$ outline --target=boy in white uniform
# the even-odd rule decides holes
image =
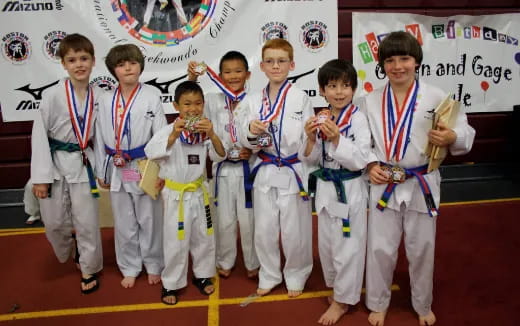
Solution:
[[[152,87],[139,83],[139,77],[144,68],[144,58],[138,47],[132,44],[114,46],[109,52],[105,60],[108,70],[119,80],[119,86],[114,90],[105,94],[100,104],[99,118],[97,122],[96,149],[96,158],[102,169],[98,169],[98,182],[104,188],[110,189],[111,204],[114,217],[116,260],[123,277],[121,284],[124,288],[132,288],[144,265],[148,274],[148,283],[152,285],[160,282],[160,274],[163,268],[162,245],[162,204],[160,200],[154,200],[139,188],[140,175],[136,159],[145,158],[144,147],[154,134],[167,124],[159,94]]]
[[[320,168],[309,175],[309,192],[312,197],[315,193],[315,210],[318,214],[318,231],[319,253],[326,285],[334,289],[328,310],[317,320],[321,325],[333,325],[348,311],[349,305],[356,305],[360,299],[365,264],[368,190],[367,182],[361,175],[367,163],[370,150],[371,138],[366,117],[351,101],[357,86],[357,73],[352,64],[344,60],[336,59],[328,62],[319,69],[318,76],[320,93],[329,104],[329,108],[320,112],[306,122],[305,129],[307,136],[305,151],[302,159],[311,164],[320,164]]]
[[[242,141],[244,145],[254,149],[259,145],[264,146],[258,155],[252,174],[257,174],[254,183],[255,246],[260,263],[258,295],[266,295],[276,286],[282,282],[280,259],[279,235],[281,234],[282,248],[286,258],[283,273],[289,297],[295,297],[301,294],[312,269],[312,229],[310,204],[303,185],[307,182],[307,167],[298,160],[298,152],[304,143],[304,124],[313,114],[311,102],[305,93],[288,82],[287,77],[290,71],[294,70],[293,49],[289,42],[283,39],[274,39],[266,42],[262,49],[262,60],[260,67],[269,79],[269,83],[262,93],[248,96],[249,106],[251,112],[243,125],[244,130],[242,134],[248,137]]]
[[[219,66],[220,72],[218,76],[209,68],[208,75],[223,92],[206,94],[205,105],[206,116],[212,121],[215,131],[221,140],[227,153],[227,158],[224,162],[213,163],[214,193],[217,216],[215,220],[216,232],[216,264],[220,277],[229,277],[235,264],[237,253],[237,221],[240,228],[240,237],[245,267],[249,278],[256,277],[258,273],[259,263],[254,246],[254,223],[252,205],[252,185],[250,181],[250,161],[254,161],[257,155],[252,155],[251,149],[240,146],[238,132],[240,132],[239,118],[248,112],[247,103],[244,99],[246,95],[244,87],[250,76],[247,59],[242,53],[235,51],[229,51],[221,58]],[[199,74],[196,62],[190,62],[188,69],[189,79],[194,81]]]
[[[433,325],[437,319],[431,309],[432,299],[435,234],[437,216],[440,198],[440,175],[438,169],[427,174],[428,157],[424,154],[428,141],[434,145],[448,147],[452,155],[463,155],[471,149],[475,133],[474,129],[468,125],[465,113],[460,110],[453,130],[440,122],[437,130],[432,130],[432,111],[447,95],[438,88],[416,80],[416,70],[422,62],[422,50],[420,44],[411,34],[404,32],[392,32],[379,45],[379,64],[384,70],[389,80],[387,85],[371,93],[361,100],[360,106],[367,115],[374,144],[367,169],[371,181],[369,208],[366,283],[367,290],[366,303],[371,312],[369,322],[375,326],[383,326],[390,300],[391,292],[390,288],[397,258],[397,253],[403,231],[406,253],[408,257],[413,307],[419,317],[419,325]]]
[[[99,281],[97,274],[103,268],[102,246],[98,218],[98,204],[97,199],[99,195],[94,174],[94,155],[89,146],[93,132],[97,111],[97,98],[89,84],[89,78],[95,61],[93,44],[85,37],[78,34],[67,35],[60,43],[59,50],[62,64],[68,74],[69,78],[48,90],[44,95],[33,126],[32,137],[31,177],[34,195],[39,198],[41,214],[45,227],[46,234],[59,261],[63,263],[75,254],[75,241],[71,235],[75,228],[81,275],[81,293],[88,294],[98,289]]]
[[[163,230],[165,266],[161,276],[163,286],[161,294],[162,302],[169,305],[177,304],[178,289],[187,286],[188,253],[192,256],[194,278],[193,283],[203,295],[209,295],[215,291],[211,279],[215,274],[215,242],[209,205],[209,195],[205,184],[204,175],[207,153],[214,162],[222,161],[226,155],[223,145],[213,129],[211,121],[202,117],[204,102],[203,91],[195,81],[185,81],[176,87],[174,106],[179,112],[179,118],[159,131],[150,141],[145,149],[147,156],[151,159],[157,160],[160,166],[159,178],[164,179],[162,195],[165,206]]]

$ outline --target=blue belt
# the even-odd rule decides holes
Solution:
[[[303,200],[307,201],[309,199],[307,193],[304,188],[301,178],[293,167],[293,164],[299,163],[300,161],[297,156],[297,153],[285,158],[275,156],[270,154],[263,151],[258,152],[258,157],[262,159],[262,162],[255,166],[251,172],[251,183],[253,183],[254,179],[259,168],[262,166],[271,164],[280,167],[285,166],[291,169],[293,172],[297,181],[300,192],[299,193]]]
[[[122,155],[125,160],[130,161],[134,159],[141,158],[146,156],[144,149],[146,145],[145,143],[144,145],[128,150],[121,150],[120,153]],[[111,148],[106,145],[105,146],[105,151],[107,155],[112,156],[113,156],[119,152]]]
[[[252,188],[253,184],[251,180],[249,164],[248,160],[225,160],[218,163],[217,165],[215,179],[215,195],[214,193],[215,201],[215,206],[218,206],[218,180],[220,173],[221,168],[224,163],[229,163],[236,164],[241,162],[243,166],[243,174],[245,194],[245,208],[252,208]]]

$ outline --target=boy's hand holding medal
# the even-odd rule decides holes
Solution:
[[[258,147],[269,147],[272,143],[271,135],[269,134],[268,129],[267,122],[263,122],[259,120],[253,120],[250,124],[249,129],[251,133],[252,134],[258,136],[257,139],[257,143]]]

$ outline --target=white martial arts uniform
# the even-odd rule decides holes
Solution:
[[[97,164],[103,168],[98,169],[97,177],[110,184],[111,203],[114,219],[115,243],[117,263],[122,274],[126,277],[137,277],[141,271],[143,263],[148,274],[159,275],[163,267],[162,247],[162,204],[160,199],[154,200],[143,192],[138,185],[138,181],[131,181],[123,176],[128,172],[134,174],[138,172],[137,159],[127,161],[124,167],[116,167],[113,163],[113,157],[104,153],[107,145],[111,150],[116,148],[116,137],[114,131],[112,113],[112,105],[115,90],[104,94],[100,104],[100,110],[97,122],[96,147],[96,156]],[[167,124],[160,99],[160,94],[150,86],[143,84],[131,108],[127,124],[128,131],[121,140],[121,150],[129,150],[144,146],[157,131]]]
[[[65,263],[71,256],[74,242],[71,236],[74,228],[76,235],[77,243],[80,256],[79,263],[83,274],[93,274],[99,272],[103,266],[102,248],[98,217],[98,200],[92,196],[86,167],[83,163],[80,151],[70,152],[59,150],[51,155],[49,142],[50,138],[66,143],[78,144],[70,118],[64,80],[45,92],[33,125],[32,135],[31,182],[35,184],[49,184],[50,197],[39,200],[41,216],[45,225],[46,236],[51,244],[59,261]],[[94,126],[98,109],[98,97],[103,91],[98,88],[94,88],[94,107],[92,119],[92,128],[89,139],[94,135]],[[88,146],[85,152],[93,168],[95,169],[94,153]],[[77,112],[83,117],[85,103],[77,103]]]
[[[288,290],[297,291],[302,290],[311,271],[313,263],[312,254],[312,222],[310,201],[304,201],[300,195],[300,190],[294,172],[288,167],[280,167],[270,164],[259,168],[254,183],[253,197],[255,222],[255,247],[261,266],[259,274],[259,288],[266,289],[271,289],[282,282],[282,275],[280,263],[280,252],[279,237],[281,233],[282,248],[286,259],[283,271],[283,276]],[[292,86],[287,94],[284,111],[272,122],[276,129],[276,139],[279,144],[279,128],[282,121],[282,138],[280,152],[282,159],[298,153],[304,141],[304,122],[313,115],[313,109],[310,101],[306,94],[295,86]],[[262,93],[250,95],[245,99],[248,103],[250,113],[242,124],[240,137],[244,146],[255,148],[247,138],[249,131],[249,123],[253,120],[259,119],[259,113],[262,103]],[[304,186],[306,186],[309,167],[305,164],[300,162],[291,165],[301,178]],[[278,156],[274,144],[262,150],[272,155]],[[262,161],[258,158],[254,166]]]
[[[412,297],[412,304],[416,312],[422,316],[431,311],[432,297],[436,217],[430,217],[418,179],[413,177],[397,185],[388,201],[386,209],[382,212],[376,207],[387,185],[371,185],[369,207],[366,284],[367,290],[366,302],[369,309],[378,312],[388,310],[391,293],[390,288],[397,258],[397,253],[403,231],[406,253],[408,258]],[[386,159],[382,117],[382,96],[384,87],[378,89],[361,99],[359,104],[367,116],[374,144],[369,162],[379,161],[409,169],[428,164],[428,157],[424,154],[428,141],[428,133],[432,125],[432,110],[446,97],[445,93],[436,87],[420,82],[417,104],[414,112],[408,147],[405,156],[398,162],[393,158],[388,163]],[[454,129],[457,136],[456,141],[448,147],[452,155],[463,155],[471,149],[475,133],[474,129],[468,125],[465,113],[461,108]],[[440,201],[440,174],[437,169],[423,176],[431,190],[437,209]]]
[[[24,208],[25,213],[32,217],[34,217],[37,221],[40,217],[40,207],[38,198],[36,197],[32,191],[33,184],[30,178],[24,187],[24,194],[23,198]]]
[[[170,291],[182,288],[187,285],[188,254],[191,253],[194,278],[209,278],[215,276],[215,240],[213,235],[208,235],[208,229],[203,198],[203,192],[200,187],[195,191],[186,191],[183,196],[184,226],[184,239],[179,239],[178,233],[179,209],[181,195],[180,191],[173,190],[165,186],[161,192],[164,204],[163,249],[164,253],[165,267],[161,275],[162,286]],[[220,157],[215,151],[210,140],[198,144],[190,145],[181,142],[180,138],[175,141],[171,147],[167,148],[168,137],[173,130],[173,123],[161,129],[150,141],[145,148],[147,156],[157,161],[160,166],[159,177],[183,184],[192,183],[205,174],[207,152],[214,162],[222,161],[226,157]]]
[[[244,170],[242,161],[213,163],[213,183],[218,182],[218,204],[216,208],[217,215],[214,221],[216,229],[216,266],[229,271],[235,264],[237,253],[237,221],[240,228],[240,236],[245,268],[250,271],[259,268],[259,263],[254,246],[254,226],[253,209],[245,207]],[[230,116],[229,111],[226,107],[225,95],[221,93],[206,94],[205,109],[206,115],[212,123],[215,132],[220,138],[227,153],[234,147],[229,131],[230,125]],[[237,133],[240,132],[240,123],[237,116],[247,113],[246,102],[242,101],[234,108],[232,116]],[[254,161],[256,155],[253,154],[248,164]],[[235,147],[242,147],[237,138]],[[220,163],[221,165],[217,179],[217,167]]]
[[[315,206],[318,217],[318,240],[320,260],[326,285],[333,288],[334,301],[353,305],[359,302],[360,298],[365,262],[366,242],[368,186],[367,181],[362,175],[353,179],[342,181],[347,199],[347,204],[340,203],[333,182],[317,179]],[[350,128],[340,136],[338,145],[336,146],[330,142],[317,139],[312,151],[308,157],[304,157],[302,152],[300,157],[307,162],[331,169],[346,169],[350,171],[359,171],[365,168],[370,153],[371,137],[367,120],[364,114],[359,110],[352,115]],[[344,237],[342,219],[348,219],[350,223],[350,237]],[[323,143],[325,147],[325,159],[323,155]]]

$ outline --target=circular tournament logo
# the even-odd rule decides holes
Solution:
[[[44,36],[43,51],[46,56],[51,60],[55,62],[60,62],[61,58],[58,55],[59,44],[62,39],[68,34],[62,31],[51,31]]]
[[[174,46],[178,45],[183,41],[196,35],[210,22],[215,10],[217,0],[149,0],[145,1],[139,0],[111,0],[111,7],[116,14],[119,22],[127,31],[131,36],[146,44],[156,46]]]
[[[104,90],[105,91],[109,91],[115,89],[117,86],[117,81],[113,78],[109,76],[103,75],[104,76],[99,76],[93,79],[90,83],[90,85],[94,87],[98,87]]]
[[[312,52],[317,52],[327,45],[328,39],[327,25],[322,22],[318,21],[309,21],[301,26],[300,37],[300,41],[304,47],[308,49]]]
[[[22,64],[26,62],[31,54],[31,45],[27,36],[20,32],[12,32],[2,37],[2,52],[5,58],[15,64]]]
[[[280,22],[270,22],[268,23],[267,23],[261,27],[261,35],[260,40],[261,44],[263,44],[268,40],[274,39],[281,38],[288,40],[288,26]]]

